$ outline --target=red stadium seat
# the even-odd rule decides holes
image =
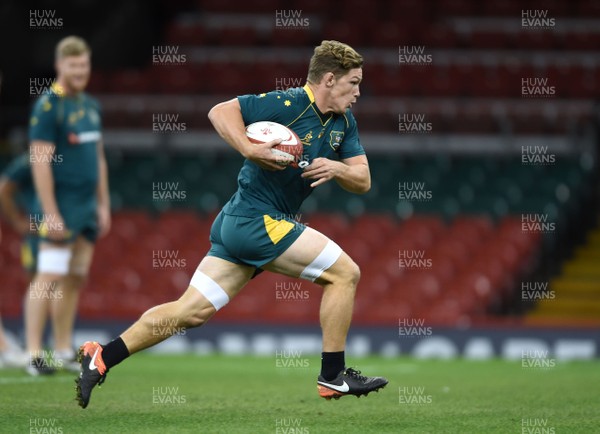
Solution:
[[[342,214],[328,214],[314,213],[307,215],[305,222],[306,224],[316,230],[333,239],[336,239],[339,234],[346,233],[350,230],[351,225],[348,219]]]
[[[202,78],[202,74],[201,69],[189,67],[185,65],[170,67],[166,66],[162,67],[155,67],[148,72],[152,75],[153,82],[156,84],[156,89],[165,94],[181,94],[188,95],[200,92],[203,88],[204,84]]]
[[[540,240],[540,234],[523,232],[519,217],[506,217],[496,226],[486,217],[458,216],[447,226],[437,217],[415,216],[398,224],[390,215],[364,215],[351,222],[342,215],[312,214],[305,219],[312,227],[325,229],[360,265],[362,276],[356,296],[355,320],[359,324],[397,325],[398,319],[418,315],[430,321],[450,325],[465,324],[473,318],[485,315],[488,310],[502,308],[511,298],[513,289],[525,273],[530,274]],[[134,319],[151,306],[177,298],[186,288],[197,264],[208,250],[208,231],[213,217],[200,217],[196,213],[182,210],[165,212],[154,219],[142,212],[128,211],[114,214],[112,234],[99,241],[87,288],[82,294],[80,314],[84,319]],[[317,323],[321,291],[317,285],[271,273],[265,272],[252,281],[217,317],[218,322]],[[3,314],[13,317],[21,312],[20,300],[26,285],[25,277],[18,267],[19,238],[8,230],[4,233],[3,248],[0,252],[0,263],[16,270],[6,281],[8,288],[1,300]],[[431,260],[430,266],[416,267],[400,266],[398,252],[403,249],[424,249],[424,258]],[[178,259],[186,259],[180,266],[154,267],[153,257],[156,251],[176,251]],[[282,299],[277,297],[277,290],[291,289],[309,294],[305,299]]]
[[[202,46],[205,42],[206,35],[204,27],[195,22],[181,21],[175,21],[167,26],[166,33],[166,42],[173,45],[186,46]]]
[[[223,27],[218,30],[214,36],[217,45],[228,46],[255,46],[259,41],[259,35],[257,31],[254,27]]]
[[[589,17],[600,17],[600,3],[595,0],[582,0],[577,2],[578,8],[578,12],[580,16]]]
[[[488,16],[507,16],[511,18],[520,17],[522,9],[526,8],[523,3],[516,0],[504,0],[501,2],[486,2],[481,4],[482,10],[483,15]]]
[[[417,85],[418,75],[418,71],[414,68],[402,65],[398,68],[396,67],[392,68],[388,66],[384,67],[373,67],[372,72],[372,77],[369,81],[374,94],[379,95],[397,96],[404,95],[413,95],[418,93]]]
[[[353,21],[346,21],[332,24],[326,27],[323,31],[323,39],[330,39],[342,41],[354,47],[359,47],[364,40],[362,29],[370,28],[366,24],[363,26],[357,26],[350,23]],[[353,9],[354,13],[360,14],[360,9]],[[349,6],[343,9],[346,10],[353,10]]]
[[[467,0],[447,0],[442,2],[438,3],[437,12],[440,16],[472,16],[477,14],[477,8],[480,4],[476,2],[472,2]]]
[[[363,263],[369,259],[373,249],[369,245],[364,239],[356,238],[351,234],[344,237],[338,237],[337,242],[340,246],[355,262],[359,263]]]
[[[294,28],[274,28],[269,39],[273,45],[277,46],[296,47],[296,46],[303,47],[311,44],[311,34],[309,29],[301,28],[296,29]]]
[[[459,41],[458,35],[456,33],[451,27],[438,24],[431,25],[430,29],[421,33],[421,40],[424,45],[429,48],[442,48],[449,49],[454,48],[458,45]]]
[[[113,72],[108,80],[107,88],[108,92],[118,94],[138,94],[149,93],[154,91],[156,83],[153,82],[149,74],[139,70],[124,70],[122,71]]]
[[[528,29],[518,32],[515,42],[517,47],[521,49],[548,50],[558,47],[559,44],[554,32],[550,31],[532,31]]]
[[[86,91],[92,94],[98,94],[106,92],[108,89],[108,85],[107,81],[109,80],[109,74],[101,70],[94,70],[90,77],[90,80],[87,86]]]
[[[492,31],[485,29],[482,30],[474,31],[468,36],[469,44],[472,48],[479,49],[504,49],[513,43],[512,39],[508,33],[504,31]]]
[[[416,32],[410,25],[400,26],[395,22],[382,22],[370,32],[371,37],[370,44],[374,46],[389,47],[395,47],[407,45],[412,45],[420,41],[415,38]]]

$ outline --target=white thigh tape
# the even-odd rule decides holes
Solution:
[[[46,273],[59,275],[63,276],[68,274],[70,259],[71,261],[72,252],[70,248],[61,248],[52,247],[48,248],[40,249],[37,260],[37,271],[40,273]]]
[[[225,291],[213,280],[208,276],[197,269],[191,280],[190,285],[199,291],[214,306],[217,311],[227,304],[229,301],[229,297]]]
[[[342,249],[333,241],[329,240],[325,247],[312,263],[307,266],[301,273],[300,278],[306,279],[312,281],[316,280],[321,274],[335,263],[342,253]]]

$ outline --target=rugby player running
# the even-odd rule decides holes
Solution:
[[[384,387],[388,381],[381,377],[368,377],[345,365],[344,349],[352,315],[354,296],[360,276],[359,267],[336,243],[317,231],[296,222],[293,218],[304,199],[319,185],[334,179],[343,189],[359,194],[367,193],[371,187],[368,161],[359,139],[356,123],[350,109],[359,96],[363,59],[352,47],[336,41],[323,41],[315,50],[310,62],[306,86],[258,95],[246,95],[218,104],[207,114],[215,129],[224,140],[246,158],[238,177],[238,189],[216,218],[210,232],[211,248],[199,265],[186,291],[178,300],[151,308],[119,337],[105,345],[88,341],[79,348],[81,369],[77,384],[77,399],[81,407],[87,407],[94,386],[103,382],[110,369],[132,354],[157,344],[181,329],[201,326],[232,299],[260,269],[312,281],[323,287],[320,315],[323,340],[322,347],[322,368],[317,380],[318,394],[327,399],[348,395],[362,396]],[[273,121],[288,126],[298,134],[304,145],[302,160],[310,163],[306,168],[284,167],[271,150],[280,140],[257,145],[250,142],[245,133],[245,126],[256,121]],[[161,335],[152,325],[158,323],[174,325]]]

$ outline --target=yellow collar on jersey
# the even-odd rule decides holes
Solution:
[[[315,101],[314,95],[312,91],[308,85],[308,84],[309,83],[305,84],[303,88],[307,94],[311,103],[314,103]]]
[[[58,96],[60,97],[64,97],[65,95],[64,89],[59,83],[55,81],[51,86],[51,90]]]

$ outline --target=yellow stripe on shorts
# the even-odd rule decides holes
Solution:
[[[21,248],[21,258],[22,266],[25,268],[30,268],[33,266],[33,262],[34,260],[32,251],[29,244],[26,241],[22,243]]]
[[[277,220],[273,219],[268,215],[264,215],[264,222],[267,233],[273,244],[277,244],[280,240],[294,228],[294,224],[285,220]]]

